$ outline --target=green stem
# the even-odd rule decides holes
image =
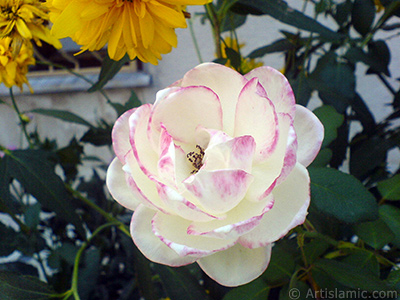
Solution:
[[[117,224],[118,229],[119,229],[128,236],[131,237],[129,229],[125,224],[120,221],[110,214],[105,211],[93,202],[85,197],[79,192],[73,189],[70,185],[66,184],[65,185],[66,189],[75,197],[96,211],[102,215],[108,222],[112,222]]]
[[[304,237],[311,238],[316,238],[321,239],[336,247],[339,245],[339,242],[334,239],[315,231],[312,232],[308,231],[303,231]]]
[[[73,274],[72,281],[71,290],[75,300],[80,300],[80,299],[78,291],[78,277],[79,263],[84,250],[85,250],[90,243],[100,232],[109,227],[119,225],[120,221],[116,222],[112,222],[104,224],[96,229],[93,233],[91,237],[85,242],[82,245],[78,251],[74,262]]]
[[[13,107],[17,114],[20,121],[21,126],[24,134],[29,144],[29,148],[32,148],[33,146],[33,145],[27,132],[26,128],[26,124],[24,120],[23,121],[22,116],[15,100],[12,88],[9,89],[10,93],[10,97],[12,101]]]
[[[195,49],[199,62],[199,63],[203,63],[203,61],[200,50],[194,30],[193,25],[192,19],[188,19],[188,21],[190,32]]]
[[[210,3],[205,5],[206,11],[207,16],[210,21],[212,29],[215,46],[216,50],[216,55],[218,59],[222,58],[222,54],[220,30],[220,22],[214,6],[212,3]]]

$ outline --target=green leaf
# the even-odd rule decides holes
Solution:
[[[362,136],[358,136],[352,141],[350,155],[350,173],[357,177],[362,179],[368,176],[375,171],[374,169],[386,163],[387,151],[393,147],[396,146],[396,142],[378,135],[368,136],[364,135]]]
[[[235,68],[235,70],[240,70],[241,64],[241,57],[240,53],[233,49],[234,48],[226,47],[225,50],[227,57],[229,60],[233,68]]]
[[[19,275],[11,272],[4,271],[0,271],[0,280],[1,300],[39,300],[54,299],[53,295],[55,294],[53,290],[45,283],[41,281],[36,277]]]
[[[91,124],[79,116],[73,113],[64,110],[48,109],[38,108],[40,109],[36,109],[29,111],[31,112],[53,117],[64,121],[78,124],[83,125],[90,127],[94,127]]]
[[[328,148],[321,149],[317,156],[314,160],[310,166],[311,167],[326,167],[329,163],[332,157],[332,150]]]
[[[371,292],[378,291],[385,291],[389,289],[389,286],[377,276],[356,265],[338,261],[336,260],[321,259],[314,263],[315,268],[326,273],[330,277],[340,283],[348,287],[355,289],[359,289]]]
[[[377,183],[378,190],[380,193],[383,199],[389,200],[393,200],[395,201],[400,200],[400,174],[398,174],[388,179],[381,181]]]
[[[388,46],[384,40],[378,40],[376,41],[371,41],[368,45],[368,56],[373,58],[374,62],[374,65],[366,72],[369,73],[379,73],[381,72],[388,76],[390,76],[389,65],[391,59],[391,55],[390,50]]]
[[[47,153],[40,150],[16,150],[5,156],[4,161],[7,167],[8,172],[11,177],[17,179],[29,194],[33,196],[45,207],[56,213],[58,217],[74,225],[78,233],[84,238],[85,232],[83,228],[82,223],[79,217],[76,213],[72,204],[71,197],[65,188],[63,181],[54,173],[54,167],[47,158]]]
[[[209,300],[210,298],[203,288],[185,267],[175,268],[168,267],[163,265],[155,264],[154,267],[155,271],[159,274],[162,282],[167,294],[171,299],[176,300],[196,300],[200,299]]]
[[[379,277],[380,275],[380,270],[379,263],[374,253],[372,252],[368,252],[364,250],[356,250],[355,252],[343,258],[342,262],[353,265],[358,268],[362,269],[363,270],[367,273],[373,274],[374,276]]]
[[[390,272],[386,280],[386,281],[390,287],[391,286],[394,289],[400,292],[400,271],[398,268],[397,270],[395,269]]]
[[[267,269],[263,274],[262,277],[269,285],[277,285],[289,282],[290,279],[294,271],[295,267],[295,261],[293,256],[285,250],[285,247],[280,245],[281,244],[276,244],[272,249],[271,259]]]
[[[355,230],[355,234],[359,236],[362,240],[375,249],[379,250],[384,246],[392,241],[395,237],[393,233],[383,220],[379,219],[375,221],[361,223],[356,225]]]
[[[303,250],[308,263],[309,264],[311,264],[326,252],[326,251],[331,245],[327,242],[321,239],[314,239],[314,240],[309,243],[308,243],[303,246]]]
[[[131,109],[139,106],[142,104],[135,92],[132,89],[131,91],[131,95],[127,102],[124,104],[123,105],[119,103],[111,102],[110,104],[115,110],[118,116],[122,115],[125,112]]]
[[[287,39],[280,39],[270,44],[259,48],[251,52],[248,56],[250,58],[256,58],[261,57],[267,54],[279,52],[283,52],[291,50],[296,48],[296,45],[291,41]]]
[[[102,127],[92,128],[87,131],[82,137],[80,140],[82,142],[86,142],[91,144],[95,146],[99,146],[110,145],[112,144],[111,134],[112,130],[111,126],[107,124],[103,124],[103,126]]]
[[[95,248],[91,248],[85,252],[83,262],[83,266],[79,269],[78,284],[78,290],[81,300],[88,299],[91,292],[96,288],[97,280],[99,275],[100,263],[100,253],[99,249]]]
[[[343,222],[350,223],[358,223],[358,222],[374,220],[378,218],[378,206],[372,194],[354,177],[332,168],[309,168],[311,180],[311,194],[312,196],[311,205],[321,212],[327,215],[332,216]]]
[[[98,80],[91,88],[89,88],[88,92],[94,92],[99,90],[103,88],[109,80],[110,80],[119,72],[123,65],[130,61],[130,57],[126,54],[121,60],[117,61],[111,59],[111,58],[107,55],[103,60],[101,69]]]
[[[261,15],[266,14],[286,24],[296,27],[296,28],[312,32],[318,33],[320,37],[331,41],[343,39],[344,35],[337,33],[322,25],[315,20],[305,15],[301,12],[290,7],[288,5],[285,1],[269,0],[239,0],[232,8],[233,11],[240,14],[249,14]]]
[[[289,80],[292,87],[295,97],[297,105],[298,104],[302,105],[306,107],[311,97],[312,90],[309,84],[309,79],[304,73],[302,71],[296,79]]]
[[[380,218],[385,222],[394,234],[395,238],[392,242],[395,246],[400,247],[400,209],[391,205],[380,205],[379,210]]]
[[[332,52],[329,52],[318,60],[316,68],[308,78],[308,83],[312,89],[317,90],[322,101],[326,104],[334,106],[338,113],[343,114],[351,103],[355,95],[355,78],[354,71],[349,64],[340,62],[336,54]]]
[[[324,126],[325,131],[324,132],[324,138],[322,148],[328,146],[332,141],[336,139],[337,135],[337,129],[342,125],[344,120],[344,116],[338,113],[333,106],[323,105],[312,112],[317,116]]]
[[[9,255],[13,253],[16,249],[16,238],[15,238],[18,233],[16,232],[11,228],[6,226],[1,222],[0,223],[0,237],[1,235],[0,244],[0,257],[4,257]]]
[[[221,33],[228,31],[232,31],[244,24],[246,22],[247,16],[237,14],[231,11],[228,11],[225,17],[223,18],[221,26]]]
[[[289,284],[284,285],[280,291],[279,296],[279,300],[287,300],[315,298],[309,293],[312,291],[309,286],[305,283],[301,281],[297,280],[296,276],[294,276]]]
[[[371,68],[371,72],[372,71],[379,73],[383,73],[388,76],[391,76],[388,69],[388,65],[390,61],[390,52],[384,51],[384,46],[380,43],[376,44],[371,42],[369,45],[370,49],[368,53],[365,53],[362,48],[360,48],[355,46],[351,47],[346,53],[344,57],[354,64],[358,62],[362,62]],[[386,58],[378,54],[373,52],[380,52],[387,57]]]
[[[35,204],[28,206],[25,212],[25,224],[31,228],[35,230],[37,226],[40,222],[40,218],[41,206],[39,202],[35,203]]]
[[[368,33],[374,20],[375,16],[375,6],[373,1],[369,0],[355,0],[352,11],[352,23],[357,32],[364,36]]]
[[[235,288],[231,290],[224,296],[223,300],[263,300],[268,298],[270,288],[268,286],[261,278],[259,278],[245,285]]]

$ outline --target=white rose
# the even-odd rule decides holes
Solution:
[[[191,70],[180,80],[171,86],[158,92],[155,104],[146,104],[125,113],[117,120],[112,133],[113,145],[116,155],[107,172],[107,184],[111,194],[120,204],[134,211],[131,223],[131,234],[134,242],[147,258],[155,262],[171,266],[181,266],[196,262],[212,278],[224,286],[236,286],[252,281],[264,272],[270,260],[272,243],[283,237],[294,227],[304,222],[310,200],[310,182],[306,168],[313,160],[319,151],[323,137],[323,126],[312,112],[302,106],[296,105],[292,89],[284,76],[271,67],[260,67],[243,76],[228,67],[206,62]]]

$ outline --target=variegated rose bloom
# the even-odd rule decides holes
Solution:
[[[158,92],[154,105],[146,104],[125,113],[117,120],[112,133],[113,145],[116,155],[107,172],[107,184],[111,194],[120,204],[134,211],[131,223],[131,234],[134,242],[147,258],[155,262],[171,266],[181,266],[197,262],[204,272],[222,285],[235,286],[248,283],[263,273],[269,264],[272,244],[284,236],[294,227],[304,222],[310,202],[310,179],[306,168],[313,160],[319,151],[323,138],[323,126],[313,113],[304,107],[295,104],[293,92],[286,78],[274,68],[260,67],[243,76],[228,67],[206,62],[189,71],[183,78],[167,88]]]

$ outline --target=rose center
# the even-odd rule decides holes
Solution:
[[[203,148],[200,147],[202,146],[196,145],[196,147],[198,150],[198,152],[193,151],[188,153],[187,156],[187,158],[194,168],[191,173],[192,174],[193,174],[197,173],[202,166],[203,165],[203,161],[204,155],[205,153]]]

